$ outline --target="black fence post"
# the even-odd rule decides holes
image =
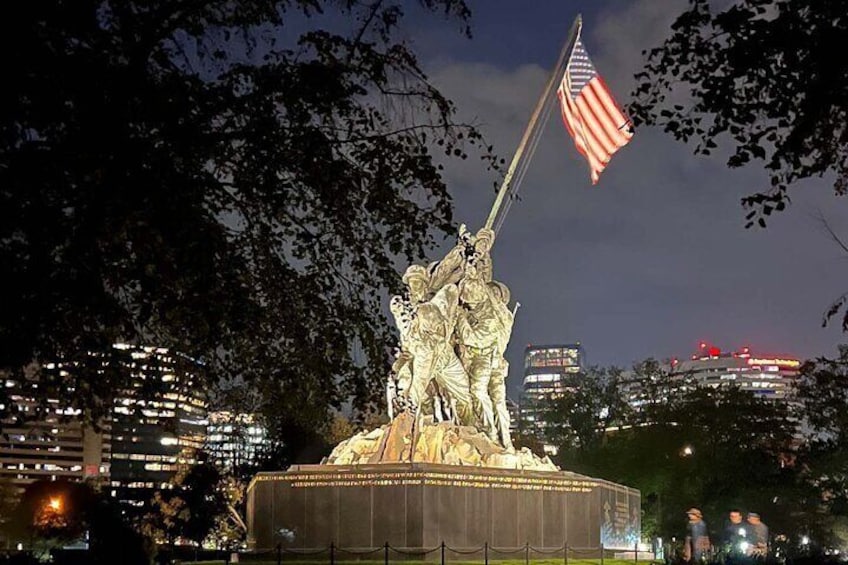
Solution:
[[[567,540],[564,545],[564,565],[568,565],[568,545]]]
[[[488,542],[484,542],[484,565],[488,565]]]
[[[330,547],[330,565],[335,565],[335,546],[334,542],[331,542]]]
[[[604,565],[604,546],[602,542],[601,541],[600,548],[600,553],[601,551],[600,560],[600,565]]]
[[[440,547],[441,549],[441,565],[445,565],[445,543],[443,540]]]
[[[525,545],[525,565],[529,565],[529,542],[526,542]]]
[[[638,565],[638,542],[635,542],[634,545],[634,564],[636,564]]]
[[[277,565],[281,565],[282,559],[282,548],[280,543],[278,543],[276,548],[277,556]]]
[[[388,565],[389,561],[389,544],[387,541],[384,546],[384,565]]]

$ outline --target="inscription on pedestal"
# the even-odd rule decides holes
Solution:
[[[640,500],[638,491],[606,481],[567,472],[531,472],[425,464],[345,466],[297,466],[286,472],[259,474],[251,484],[248,493],[248,520],[250,543],[257,549],[273,548],[278,542],[276,533],[283,529],[295,532],[291,547],[305,549],[335,546],[357,548],[379,547],[385,544],[410,549],[431,549],[442,543],[459,548],[481,547],[486,542],[492,547],[515,548],[528,543],[535,548],[582,547],[632,548],[639,535]]]

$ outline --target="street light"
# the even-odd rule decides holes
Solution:
[[[692,455],[694,451],[693,448],[689,445],[685,445],[682,451],[682,455],[685,457],[690,456]]]
[[[62,496],[50,496],[37,511],[34,517],[34,525],[43,528],[60,528],[66,526],[66,521],[63,508],[64,501]]]

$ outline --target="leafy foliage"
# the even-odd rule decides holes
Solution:
[[[229,550],[235,550],[241,547],[247,535],[247,526],[242,517],[245,513],[247,483],[233,477],[224,476],[219,483],[219,489],[225,503],[226,511],[218,517],[209,537],[216,547]]]
[[[573,385],[564,394],[551,400],[545,410],[546,435],[560,446],[572,446],[584,451],[597,447],[604,439],[607,431],[613,426],[624,422],[629,411],[629,406],[624,399],[620,386],[621,375],[619,369],[594,367],[574,377]]]
[[[215,527],[220,525],[221,519],[227,514],[229,483],[224,481],[216,468],[211,463],[199,463],[177,474],[172,481],[172,488],[158,491],[154,497],[153,511],[145,517],[145,528],[154,538],[167,540],[171,544],[181,538],[189,540],[199,546]]]
[[[89,544],[88,561],[97,565],[119,562],[134,565],[149,563],[148,547],[144,538],[130,527],[123,518],[117,502],[86,483],[73,483],[62,481],[38,481],[28,485],[13,511],[7,518],[5,530],[9,542],[23,542],[34,547],[37,553],[48,559],[50,550],[72,543],[79,542],[86,536]],[[53,507],[50,501],[57,501]]]
[[[818,487],[824,492],[828,511],[832,514],[848,518],[848,391],[845,386],[848,375],[848,346],[842,346],[836,359],[821,358],[807,363],[802,367],[796,398],[801,407],[802,419],[809,436],[805,455],[810,472]]]
[[[786,405],[762,400],[734,386],[697,388],[679,375],[672,375],[657,361],[650,359],[637,365],[625,380],[618,369],[608,369],[602,373],[614,379],[589,379],[580,388],[566,393],[563,399],[553,401],[551,406],[560,421],[575,423],[569,426],[554,426],[549,429],[549,440],[560,447],[556,462],[564,468],[628,485],[640,490],[642,495],[643,533],[668,538],[681,535],[685,522],[683,511],[695,505],[703,510],[716,539],[720,541],[722,522],[729,508],[737,507],[762,513],[774,532],[795,532],[810,516],[821,522],[815,488],[807,482],[794,458],[793,443],[794,424]],[[626,397],[638,408],[629,411],[620,406]],[[574,432],[581,429],[589,430],[585,440]],[[605,408],[582,410],[580,406]]]
[[[469,12],[463,0],[420,0],[416,5],[374,0],[312,0],[191,2],[158,0],[151,2],[52,2],[0,7],[0,43],[6,79],[0,97],[0,265],[6,277],[4,307],[0,313],[0,366],[20,375],[25,365],[63,360],[85,369],[88,351],[106,351],[118,341],[168,347],[201,361],[208,370],[207,387],[232,378],[259,391],[285,440],[322,424],[329,409],[353,398],[355,408],[366,409],[378,399],[391,339],[380,298],[399,285],[396,263],[421,258],[437,239],[452,230],[451,204],[436,155],[466,158],[465,147],[481,147],[481,136],[472,124],[455,123],[453,105],[430,84],[409,45],[397,38],[407,10],[441,13],[467,31]],[[98,419],[122,374],[100,374],[92,367],[75,387],[59,381],[69,402]],[[482,147],[483,158],[496,167],[489,148]]]
[[[695,142],[695,153],[710,154],[725,138],[734,149],[727,165],[734,168],[760,160],[770,175],[771,187],[741,199],[748,210],[748,225],[766,226],[766,216],[786,208],[789,186],[802,179],[833,175],[836,194],[848,193],[848,75],[845,61],[832,56],[848,38],[848,23],[842,3],[816,0],[740,0],[715,11],[709,0],[690,0],[689,8],[675,20],[670,37],[661,46],[648,52],[645,70],[637,75],[636,100],[630,107],[635,122],[659,126],[683,142]]]

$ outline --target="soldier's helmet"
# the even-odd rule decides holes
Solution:
[[[496,281],[492,281],[487,284],[494,296],[501,300],[504,304],[508,304],[510,299],[511,295],[509,288],[504,284],[500,282]]]
[[[411,280],[416,278],[424,281],[428,280],[427,269],[421,265],[417,265],[413,264],[408,267],[405,272],[402,278],[403,283],[408,285]]]

